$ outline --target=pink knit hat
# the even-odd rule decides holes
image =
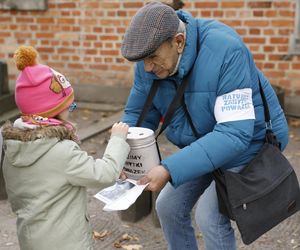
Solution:
[[[52,69],[48,66],[36,63],[37,52],[31,46],[21,46],[15,53],[15,59],[18,69],[22,70],[16,82],[15,95],[16,104],[23,115],[35,115],[50,118],[54,117],[69,107],[74,100],[74,92],[68,80],[61,74]]]

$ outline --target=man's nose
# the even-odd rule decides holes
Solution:
[[[149,60],[145,59],[144,62],[144,67],[145,71],[150,72],[153,70],[154,64]]]

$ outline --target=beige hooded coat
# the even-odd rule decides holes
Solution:
[[[87,199],[86,188],[103,188],[112,184],[117,180],[123,167],[130,149],[124,138],[120,135],[112,135],[109,141],[102,159],[95,159],[80,149],[73,134],[67,129],[62,126],[56,126],[33,129],[20,129],[8,124],[2,128],[3,140],[5,153],[3,169],[9,201],[17,217],[17,233],[21,250],[88,250],[93,249],[92,234],[87,213]]]

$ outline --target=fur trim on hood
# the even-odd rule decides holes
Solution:
[[[14,127],[10,121],[7,121],[3,126],[1,129],[4,140],[17,140],[25,142],[32,141],[43,138],[56,138],[60,140],[61,141],[65,139],[74,141],[75,142],[79,144],[79,141],[75,133],[71,130],[62,125],[56,126],[40,126],[36,128],[32,129],[28,128],[24,129]]]

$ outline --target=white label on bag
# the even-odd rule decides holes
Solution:
[[[254,110],[252,98],[252,88],[246,88],[244,89],[238,89],[226,94],[217,97],[214,109],[214,112],[217,123],[221,123],[231,121],[235,121],[251,119],[255,119],[255,115]]]

